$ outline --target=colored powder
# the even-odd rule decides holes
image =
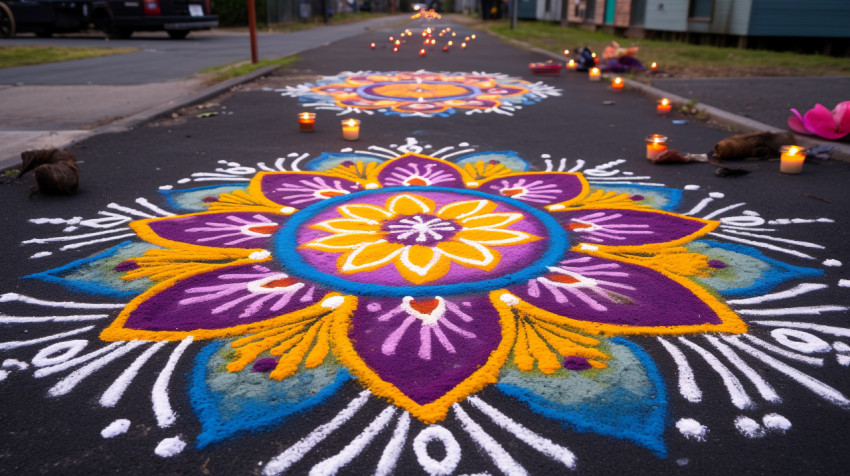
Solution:
[[[272,370],[276,367],[278,363],[277,359],[273,358],[263,358],[258,360],[253,364],[251,372],[268,372]]]
[[[576,371],[580,371],[589,369],[592,367],[589,362],[585,358],[577,356],[570,356],[565,358],[563,365],[566,369]]]

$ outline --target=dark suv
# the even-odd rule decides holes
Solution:
[[[171,38],[180,39],[184,38],[193,30],[207,30],[218,26],[218,16],[210,14],[209,0],[94,0],[90,3],[92,7],[91,20],[95,27],[102,30],[111,38],[129,38],[134,31],[158,31],[165,30]]]

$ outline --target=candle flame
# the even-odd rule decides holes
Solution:
[[[575,61],[572,59],[570,59],[568,64],[569,66],[573,66],[575,65]]]
[[[563,53],[565,55],[569,55],[570,53],[569,49],[565,49]]]
[[[667,98],[663,98],[661,101],[661,105],[666,106],[669,104],[669,100]]]
[[[651,65],[651,69],[653,69],[653,70],[657,68],[657,64],[656,62],[652,62]]]
[[[343,123],[344,125],[349,127],[353,127],[357,125],[357,121],[353,119],[349,119]]]
[[[594,67],[593,69],[592,67],[591,73],[595,75],[598,74],[599,74],[599,69]]]
[[[618,84],[622,83],[622,79],[620,77],[616,77],[614,80],[615,85],[616,84]]]
[[[802,149],[796,146],[790,146],[788,149],[788,154],[791,155],[797,155],[800,151]]]

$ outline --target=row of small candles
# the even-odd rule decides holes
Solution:
[[[358,140],[360,131],[360,121],[356,119],[350,118],[341,121],[342,133],[343,139],[353,141]],[[314,132],[316,124],[316,114],[309,112],[303,112],[298,114],[299,131],[304,132]]]
[[[402,43],[407,41],[404,37],[413,37],[413,32],[407,29],[400,34],[398,39],[391,35],[388,39],[393,46],[393,52],[398,52]],[[436,45],[437,39],[432,36],[435,31],[428,27],[422,31],[423,42],[423,46],[427,47]],[[437,34],[440,37],[448,35],[453,38],[457,37],[457,33],[451,31],[451,28],[445,28]],[[463,41],[459,45],[461,49],[465,49],[470,41],[476,39],[476,34],[464,37]],[[450,48],[454,46],[454,40],[448,40],[446,44],[442,48],[442,52],[448,52]],[[418,51],[420,56],[426,56],[427,52],[426,48],[422,48]],[[369,45],[372,50],[377,49],[377,44],[373,42]]]
[[[788,174],[798,174],[802,172],[803,165],[807,152],[804,148],[794,145],[787,145],[780,148],[780,172]],[[653,161],[658,158],[661,154],[668,150],[668,138],[660,134],[652,134],[645,137],[647,159]]]

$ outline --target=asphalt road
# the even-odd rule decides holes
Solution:
[[[765,292],[785,291],[806,282],[818,289],[781,302],[767,301],[742,307],[763,311],[784,307],[797,309],[775,318],[741,314],[744,320],[773,319],[829,325],[848,333],[848,222],[850,164],[830,161],[808,161],[801,176],[780,174],[776,160],[741,164],[751,173],[735,178],[719,178],[710,164],[652,165],[645,160],[644,137],[652,132],[669,136],[673,147],[684,152],[706,152],[729,132],[691,119],[686,126],[672,123],[680,116],[658,117],[650,100],[635,93],[615,93],[577,73],[551,77],[530,75],[527,64],[542,58],[480,34],[466,49],[417,55],[418,46],[392,53],[386,39],[400,29],[369,32],[301,54],[304,60],[271,76],[222,96],[205,109],[189,108],[179,115],[120,133],[95,136],[71,147],[81,163],[80,193],[70,197],[27,196],[32,177],[0,186],[4,207],[1,267],[6,270],[0,312],[7,316],[60,315],[95,311],[73,309],[73,303],[90,302],[112,305],[122,300],[90,294],[86,284],[70,288],[49,281],[20,278],[89,257],[116,244],[116,239],[82,245],[69,236],[92,230],[79,220],[137,218],[130,209],[150,214],[148,203],[167,211],[173,208],[160,191],[215,185],[254,173],[260,161],[268,167],[283,157],[289,163],[331,153],[399,151],[406,143],[423,153],[514,151],[538,171],[561,162],[611,187],[617,182],[684,190],[676,212],[730,221],[731,236],[761,242],[759,250],[772,259],[821,271],[821,275],[789,280]],[[599,420],[583,432],[544,416],[492,387],[477,394],[528,430],[507,429],[475,412],[472,416],[509,457],[532,474],[568,474],[561,463],[518,438],[530,432],[576,454],[576,474],[782,474],[791,470],[806,474],[840,474],[850,461],[842,447],[849,411],[812,390],[812,378],[847,396],[850,392],[846,363],[838,356],[849,334],[817,334],[828,346],[803,356],[824,358],[824,365],[813,367],[777,356],[810,377],[794,379],[771,365],[741,353],[751,374],[727,359],[719,366],[672,338],[687,354],[702,395],[700,404],[688,399],[680,386],[681,370],[654,336],[629,336],[657,365],[666,398],[661,419],[666,458],[620,437],[605,436]],[[34,379],[32,363],[42,344],[9,348],[3,351],[5,378],[0,384],[0,469],[17,474],[258,474],[275,458],[340,415],[363,388],[351,380],[319,407],[259,431],[231,437],[199,450],[194,443],[205,417],[193,408],[192,377],[202,345],[195,343],[177,363],[166,392],[177,417],[173,424],[164,426],[155,411],[159,369],[167,367],[172,350],[154,355],[118,406],[103,408],[98,399],[136,357],[125,356],[95,372],[69,394],[50,398],[46,393],[68,372]],[[342,140],[337,111],[318,108],[316,133],[300,133],[294,118],[310,104],[273,90],[316,82],[320,77],[360,70],[500,73],[556,88],[562,93],[512,111],[430,117],[362,114],[361,138],[356,143]],[[459,444],[425,444],[432,461],[459,458],[451,474],[500,474],[507,459],[487,440],[475,439],[455,412],[438,429],[428,431]],[[371,397],[358,415],[291,466],[291,474],[307,474],[315,464],[362,440],[387,404]],[[3,343],[34,339],[82,327],[79,323],[12,324],[8,321],[0,329]],[[340,474],[374,473],[391,441],[391,425],[343,469]],[[423,457],[414,450],[412,440],[427,427],[414,419],[396,465],[397,474],[424,474]],[[737,430],[734,423],[744,416],[758,422],[775,413],[793,423],[788,431]],[[676,427],[685,418],[692,418],[711,429],[703,442]],[[155,455],[155,447],[176,436],[189,445],[168,457]],[[119,419],[129,419],[129,431],[107,439],[100,432]],[[8,292],[58,303],[62,310],[12,300]],[[768,403],[752,372],[764,378],[782,398]],[[751,324],[751,335],[778,345],[769,327]],[[733,234],[745,229],[759,235],[767,228],[777,232],[765,239]],[[432,21],[431,28],[450,26],[462,37],[472,33],[458,25]],[[78,338],[91,340],[90,349],[103,347],[92,332]],[[752,407],[734,399],[743,390],[752,397]],[[734,229],[735,224],[762,220],[763,226]],[[101,270],[91,269],[78,279],[94,281]],[[754,262],[735,271],[745,274],[762,265]],[[710,341],[695,335],[687,338],[707,348]],[[791,338],[797,355],[806,346]],[[804,310],[830,306],[819,315]],[[110,322],[119,309],[106,309]],[[122,221],[114,230],[128,231]]]

